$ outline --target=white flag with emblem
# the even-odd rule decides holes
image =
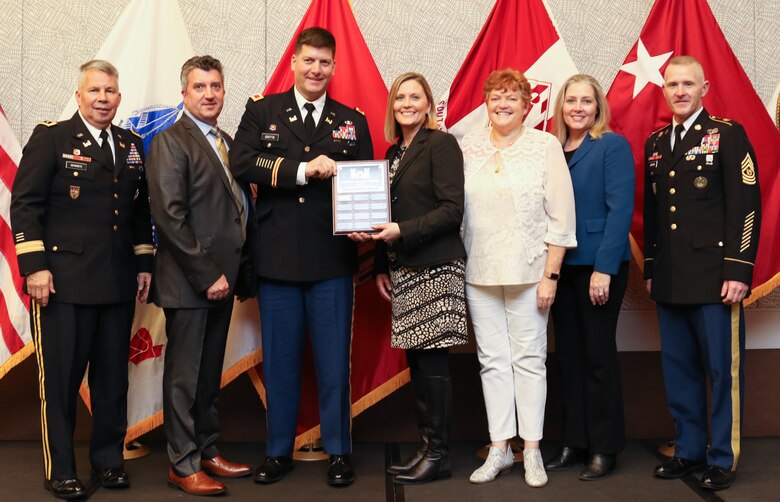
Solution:
[[[468,132],[484,128],[489,124],[482,89],[487,76],[494,70],[511,67],[522,71],[531,85],[532,96],[531,108],[525,121],[526,126],[551,132],[554,100],[563,82],[570,76],[578,72],[556,28],[543,0],[498,0],[453,82],[449,91],[438,103],[437,112],[440,127],[454,135],[460,140]]]
[[[108,60],[117,68],[122,99],[114,124],[136,131],[143,139],[146,151],[155,134],[173,124],[183,109],[180,79],[180,70],[183,63],[195,54],[177,0],[131,0],[94,58]],[[128,334],[130,344],[127,441],[131,440],[162,424],[162,380],[166,339],[163,311],[151,304],[137,304],[132,333]],[[224,360],[222,382],[223,386],[247,369],[260,362],[260,329],[256,305],[251,301],[235,307]],[[74,96],[62,114],[62,118],[70,118],[77,108]],[[81,393],[89,403],[86,381]]]

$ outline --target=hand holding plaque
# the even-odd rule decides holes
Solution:
[[[334,235],[346,234],[354,232],[364,232],[371,233],[376,232],[372,225],[390,222],[390,208],[388,170],[388,160],[372,160],[370,161],[344,161],[336,163],[336,175],[333,179],[332,185],[333,195],[333,231]]]

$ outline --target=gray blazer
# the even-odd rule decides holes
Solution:
[[[152,301],[161,308],[202,308],[216,304],[207,299],[205,292],[223,273],[226,277],[232,291],[241,296],[255,296],[254,273],[252,269],[253,213],[248,214],[247,244],[242,246],[242,224],[227,177],[218,156],[199,127],[184,113],[177,122],[154,138],[147,157],[147,173],[152,213],[158,235],[158,243],[151,295]],[[247,209],[252,211],[251,196],[247,186],[243,187],[249,204]],[[232,140],[223,132],[223,136],[230,145]],[[224,301],[233,301],[231,295]]]

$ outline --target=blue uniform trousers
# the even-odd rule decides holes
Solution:
[[[306,332],[311,338],[317,382],[321,430],[324,450],[331,455],[349,454],[351,450],[351,435],[350,360],[354,291],[352,275],[316,282],[288,282],[261,280],[258,295],[262,331],[263,369],[266,397],[268,432],[266,454],[273,457],[292,454],[298,416],[301,390],[301,366]]]
[[[699,305],[686,305],[657,303],[661,337],[663,373],[669,409],[675,421],[676,435],[676,456],[695,461],[702,461],[734,471],[739,460],[744,386],[743,362],[745,346],[745,329],[742,305],[707,304]],[[710,449],[706,451],[707,437],[707,376],[711,379],[712,400]]]

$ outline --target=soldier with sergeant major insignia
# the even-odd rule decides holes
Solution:
[[[353,275],[357,268],[357,247],[348,237],[332,235],[332,195],[331,178],[335,173],[336,161],[372,159],[373,151],[367,122],[362,113],[335,101],[325,92],[335,70],[335,40],[329,31],[316,27],[303,30],[297,38],[291,68],[295,76],[295,85],[288,92],[267,96],[255,95],[248,101],[230,153],[231,170],[239,181],[257,183],[257,238],[256,269],[260,280],[259,299],[263,338],[263,365],[268,421],[267,458],[257,471],[255,481],[259,483],[274,483],[293,467],[291,457],[297,424],[304,332],[308,330],[313,348],[318,384],[321,426],[324,448],[331,456],[327,479],[330,485],[350,485],[354,478],[350,457],[350,350],[353,295]]]
[[[742,366],[745,342],[742,302],[749,292],[758,245],[761,210],[756,157],[743,128],[735,122],[708,115],[701,102],[710,85],[699,62],[689,55],[672,58],[665,70],[663,92],[673,115],[673,122],[650,135],[645,146],[645,202],[644,209],[645,253],[644,274],[651,297],[656,301],[661,335],[662,361],[668,403],[676,428],[676,452],[673,458],[655,469],[655,476],[663,478],[678,478],[706,466],[701,482],[702,488],[714,490],[727,488],[733,482],[739,457],[744,379]],[[708,375],[712,381],[711,446],[708,450],[707,383]]]
[[[39,373],[44,462],[45,486],[57,498],[83,498],[87,493],[77,474],[73,450],[73,434],[78,392],[88,364],[93,427],[89,453],[93,475],[104,488],[126,488],[130,481],[123,467],[123,448],[127,424],[126,397],[128,386],[127,366],[135,297],[144,303],[148,294],[153,263],[151,225],[141,137],[111,124],[121,100],[116,67],[105,61],[94,60],[81,65],[76,98],[79,109],[71,119],[58,123],[45,121],[35,129],[24,150],[12,191],[11,218],[20,273],[25,276],[25,288],[32,298],[30,314]]]

